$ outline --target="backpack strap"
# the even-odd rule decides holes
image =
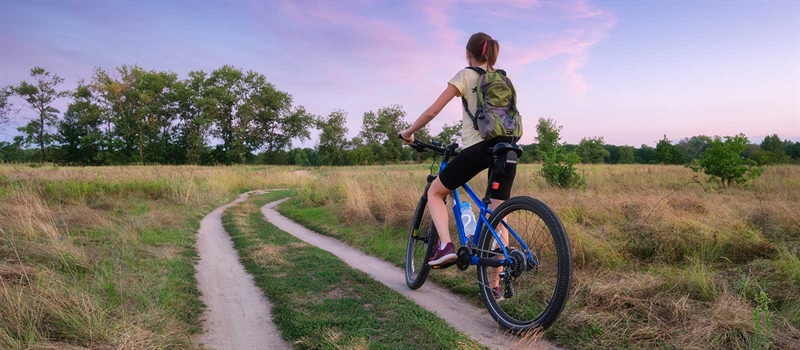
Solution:
[[[482,74],[486,74],[486,71],[483,69],[479,67],[475,67],[469,66],[464,68],[467,69],[468,69],[476,72],[482,75]]]
[[[463,95],[462,98],[462,102],[464,110],[465,110],[472,121],[474,126],[475,130],[478,130],[477,120],[475,116],[471,113],[468,107],[468,103],[465,97]],[[464,68],[467,69],[477,72],[479,75],[483,75],[487,73],[483,68],[469,66]]]

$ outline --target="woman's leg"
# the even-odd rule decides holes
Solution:
[[[451,239],[449,235],[449,222],[445,201],[450,192],[442,183],[438,176],[432,183],[428,191],[428,199],[427,203],[433,223],[438,233],[440,243],[445,244],[451,242]]]
[[[493,288],[499,286],[499,275],[503,270],[502,266],[497,268],[492,268],[490,272],[489,285]],[[500,226],[494,228],[502,240],[504,246],[508,244],[508,234],[504,228]],[[501,204],[505,201],[503,200],[495,199],[491,199],[489,207],[493,211]],[[492,248],[496,245],[499,247],[499,243],[495,243]]]

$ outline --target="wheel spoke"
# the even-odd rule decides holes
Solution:
[[[517,236],[509,234],[506,247],[513,264],[505,269],[509,277],[498,281],[496,269],[484,266],[478,268],[479,285],[491,286],[499,284],[503,291],[508,282],[514,292],[512,296],[501,301],[495,301],[490,291],[484,288],[483,295],[492,316],[504,327],[520,330],[538,326],[546,327],[553,322],[560,312],[566,300],[570,261],[559,261],[559,259],[569,259],[569,256],[559,256],[557,246],[563,244],[567,244],[565,233],[560,223],[548,225],[548,220],[557,220],[556,216],[546,206],[537,207],[535,200],[525,197],[513,198],[497,208],[491,220],[493,226],[504,226],[500,223],[505,221]],[[530,250],[530,255],[536,259],[536,268],[527,271],[527,254],[512,253],[512,248],[521,249],[526,245]],[[493,239],[486,237],[479,244],[481,252],[486,256],[492,256],[488,251]],[[551,227],[560,229],[556,232],[551,232]],[[559,265],[567,268],[559,269]]]

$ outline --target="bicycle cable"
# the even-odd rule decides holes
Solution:
[[[440,161],[438,161],[438,156],[434,156],[429,170],[430,174],[434,174],[434,169],[438,169],[439,167]]]

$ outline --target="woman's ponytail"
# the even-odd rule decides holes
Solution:
[[[487,68],[490,70],[494,70],[494,66],[496,63],[499,53],[499,45],[498,41],[493,39],[487,34],[480,32],[472,35],[468,41],[466,48],[476,60],[483,62],[487,62]]]

